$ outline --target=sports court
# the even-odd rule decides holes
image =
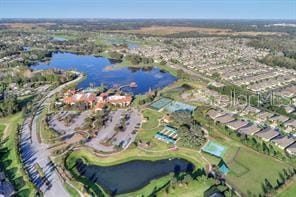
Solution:
[[[224,174],[226,174],[230,171],[228,167],[225,162],[221,159],[221,160],[218,165],[220,171]]]
[[[167,98],[160,98],[160,99],[150,104],[150,107],[154,108],[152,109],[160,110],[172,102],[174,100]]]
[[[172,112],[181,111],[189,111],[191,112],[195,110],[196,108],[196,107],[191,105],[176,101],[174,101],[165,106],[165,110],[166,110],[172,113]]]
[[[222,158],[222,157],[225,153],[226,152],[226,148],[223,146],[215,142],[210,141],[201,149],[205,152],[218,157]]]
[[[166,125],[164,129],[161,131],[156,133],[155,138],[161,141],[163,141],[167,143],[176,144],[177,140],[178,140],[178,136],[177,131],[176,129],[170,126]]]

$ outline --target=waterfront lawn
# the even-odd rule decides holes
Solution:
[[[7,129],[5,131],[1,136],[5,138],[3,144],[1,144],[2,150],[5,153],[1,153],[3,157],[0,161],[4,165],[5,173],[13,184],[15,188],[18,193],[18,196],[33,196],[36,191],[34,185],[30,182],[28,177],[23,168],[18,150],[17,143],[17,125],[23,123],[23,116],[21,112],[12,116],[0,119],[1,128],[3,129],[3,125],[6,125]]]
[[[153,196],[152,194],[158,190],[160,190],[169,183],[172,177],[169,175],[167,176],[161,177],[161,178],[150,181],[150,183],[141,189],[137,191],[125,194],[119,195],[119,197],[139,196],[143,196],[144,197],[149,196]]]
[[[208,179],[204,178],[206,179],[196,180],[190,181],[189,184],[177,184],[174,189],[172,187],[169,191],[169,193],[168,193],[164,190],[157,194],[157,196],[162,197],[170,196],[171,197],[178,197],[180,196],[185,197],[200,196],[204,196],[204,192],[209,189],[213,184],[214,186],[214,182],[212,179]]]

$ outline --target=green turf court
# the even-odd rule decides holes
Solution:
[[[174,100],[167,98],[160,98],[160,99],[150,104],[150,107],[154,109],[159,110],[163,108],[172,102]]]
[[[186,111],[193,112],[196,108],[196,106],[188,105],[188,104],[176,101],[172,101],[174,102],[171,102],[167,105],[165,106],[165,110],[169,111],[171,113],[179,111]]]
[[[223,158],[222,157],[225,153],[226,152],[226,148],[223,146],[215,142],[211,141],[210,141],[201,149],[205,152],[215,156],[219,157]]]

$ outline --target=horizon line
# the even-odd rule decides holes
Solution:
[[[296,18],[171,18],[151,17],[130,17],[132,18],[126,17],[128,18],[122,17],[123,18],[117,17],[71,17],[0,17],[0,20],[7,19],[15,19],[20,20],[18,19],[27,20],[61,20],[65,19],[80,20],[258,20],[283,20],[296,21]]]

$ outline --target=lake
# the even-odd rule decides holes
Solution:
[[[107,58],[101,57],[97,57],[90,55],[79,55],[71,53],[64,53],[58,52],[52,54],[52,57],[49,63],[45,63],[41,62],[32,66],[32,69],[36,70],[53,69],[53,68],[67,70],[75,70],[86,74],[86,79],[78,84],[78,88],[86,88],[92,85],[96,86],[100,86],[102,83],[108,87],[112,87],[117,86],[126,85],[132,82],[136,82],[139,86],[135,88],[125,88],[124,91],[129,92],[135,94],[142,94],[146,92],[151,88],[152,90],[156,89],[160,89],[172,83],[177,79],[169,73],[164,71],[163,71],[156,67],[142,68],[132,68],[126,67],[118,69],[106,69],[106,67],[115,63]]]
[[[99,185],[103,187],[111,195],[129,193],[140,189],[146,185],[152,180],[165,176],[171,173],[177,174],[181,172],[192,172],[194,169],[194,165],[188,161],[183,159],[166,159],[164,160],[153,161],[143,160],[135,160],[120,164],[106,167],[102,166],[90,165],[85,164],[82,160],[77,160],[77,168],[79,172],[85,177],[91,181],[95,182]]]

